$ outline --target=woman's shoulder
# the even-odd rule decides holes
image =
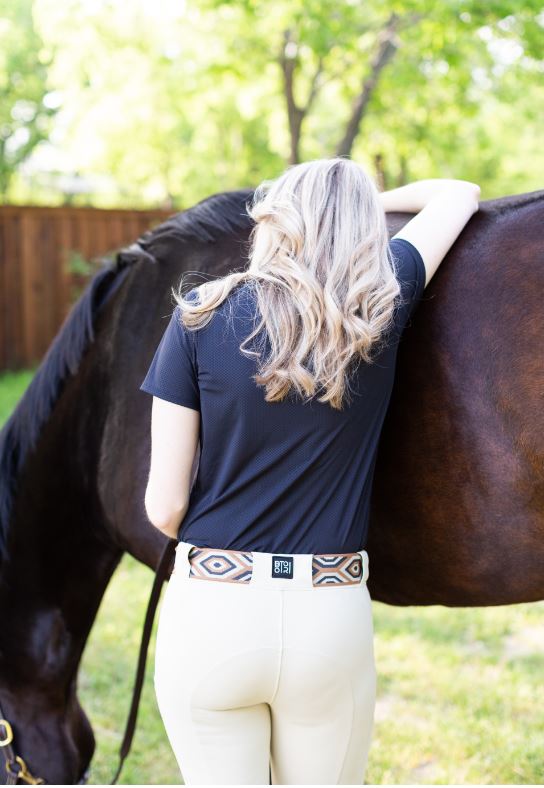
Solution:
[[[403,238],[397,238],[393,237],[389,243],[389,248],[395,261],[397,277],[402,285],[407,285],[413,296],[417,301],[422,296],[425,285],[426,277],[426,273],[424,263],[419,250],[409,241]]]
[[[235,284],[228,293],[226,297],[221,303],[218,308],[229,301],[242,300],[254,300],[255,296],[255,285],[253,281],[249,279],[245,279]],[[184,294],[184,299],[192,302],[199,303],[201,299],[200,285],[195,285]]]
[[[223,339],[229,325],[237,328],[253,322],[256,315],[257,296],[254,287],[250,281],[243,280],[232,288],[222,302],[214,308],[209,320],[203,325],[193,329],[198,336],[199,341],[204,341],[206,337],[211,341],[216,341],[219,333]],[[201,302],[201,294],[196,286],[183,295],[186,301],[197,304]],[[178,303],[176,310],[181,309]]]
[[[425,267],[421,255],[416,247],[410,242],[403,238],[392,238],[389,243],[389,248],[394,260],[396,277],[400,287],[399,301],[396,313],[396,320],[398,327],[402,330],[420,302],[423,296],[426,278]]]

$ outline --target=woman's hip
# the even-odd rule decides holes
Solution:
[[[331,560],[325,570],[343,579],[315,585],[312,581],[316,573],[311,554],[285,555],[282,560],[293,558],[289,577],[274,577],[272,554],[252,552],[251,573],[248,580],[230,580],[206,579],[206,570],[211,569],[209,577],[214,578],[214,571],[238,572],[241,577],[244,571],[227,551],[201,552],[210,548],[198,548],[180,541],[176,553],[175,568],[168,585],[160,612],[156,651],[156,671],[174,664],[180,669],[204,672],[220,662],[225,662],[237,655],[256,654],[269,671],[269,664],[278,664],[282,652],[317,653],[334,660],[345,670],[356,671],[365,663],[374,662],[372,605],[366,582],[368,575],[368,560],[365,550],[338,561]],[[359,568],[351,562],[351,574],[346,572],[352,556],[359,558]]]

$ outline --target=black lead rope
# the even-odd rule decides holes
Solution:
[[[130,751],[136,727],[139,706],[145,675],[145,670],[148,650],[154,619],[161,593],[163,583],[169,576],[177,542],[172,539],[168,539],[161,556],[158,564],[146,612],[142,634],[131,704],[125,728],[124,736],[119,752],[119,760],[118,767],[110,784],[115,785],[121,773],[124,762]]]

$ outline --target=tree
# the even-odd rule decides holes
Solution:
[[[213,192],[252,185],[279,172],[288,163],[336,154],[353,157],[373,170],[383,189],[424,177],[461,177],[481,183],[484,196],[539,188],[541,152],[537,111],[542,101],[539,0],[525,0],[521,7],[512,0],[449,0],[433,5],[427,0],[367,0],[190,0],[186,4],[158,3],[156,8],[143,0],[96,0],[88,4],[78,0],[34,0],[34,14],[40,34],[56,57],[49,70],[50,84],[58,90],[63,102],[54,141],[81,176],[90,176],[91,189],[74,197],[75,204],[183,207]],[[91,191],[93,182],[100,185],[100,193]],[[40,193],[33,182],[32,197]]]
[[[55,112],[55,108],[47,105],[47,68],[51,60],[45,52],[40,37],[34,27],[31,0],[0,0],[0,193],[4,200],[13,174],[41,140],[47,139],[50,128],[50,121]]]

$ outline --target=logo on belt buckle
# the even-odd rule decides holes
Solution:
[[[293,578],[293,556],[272,555],[272,577]]]

